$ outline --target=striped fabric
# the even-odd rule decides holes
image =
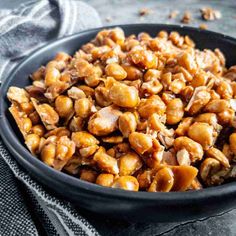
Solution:
[[[23,170],[18,165],[10,154],[9,154],[0,137],[0,235],[86,235],[99,235],[93,226],[74,209],[72,205],[68,202],[63,201],[49,194],[41,185],[36,182]],[[9,72],[24,57],[32,51],[41,46],[50,40],[72,34],[81,30],[101,26],[101,21],[96,11],[86,3],[74,0],[32,0],[12,11],[0,11],[0,81],[6,80]]]

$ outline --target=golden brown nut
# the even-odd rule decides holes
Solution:
[[[33,73],[32,74],[30,77],[33,81],[37,81],[45,79],[44,78],[45,72],[45,68],[46,67],[42,66]]]
[[[168,38],[168,32],[167,32],[163,30],[162,30],[156,35],[159,37],[167,40]]]
[[[137,65],[144,69],[148,69],[157,68],[158,60],[156,56],[152,53],[152,51],[141,49],[134,49],[130,51],[129,56],[132,62]]]
[[[175,129],[175,133],[179,136],[183,136],[187,135],[188,130],[190,126],[193,122],[193,118],[191,117],[187,117],[183,119],[179,124],[176,130]]]
[[[203,187],[201,183],[196,176],[195,178],[192,182],[189,188],[189,190],[199,190],[203,188]]]
[[[140,91],[142,83],[142,81],[140,80],[128,81],[130,80],[124,80],[123,83],[129,86],[135,87],[138,91]]]
[[[99,83],[101,81],[101,77],[103,73],[103,72],[102,68],[98,65],[97,65],[95,66],[94,66],[92,71],[92,75],[90,76],[85,77],[85,82],[88,86],[92,87],[96,87]]]
[[[138,191],[139,189],[139,184],[136,178],[132,176],[122,176],[116,179],[115,180],[112,185],[112,188],[116,188],[132,191]]]
[[[39,104],[37,100],[33,98],[31,98],[31,99],[36,110],[41,119],[47,130],[50,130],[56,128],[56,126],[59,120],[59,117],[57,113],[54,109],[53,107],[46,103],[42,104]]]
[[[156,131],[165,136],[169,137],[173,136],[174,132],[174,130],[172,129],[167,129],[167,128],[163,123],[162,117],[158,115],[155,113],[151,115],[148,120],[148,126],[152,129]],[[152,133],[151,129],[150,132]]]
[[[71,138],[74,143],[75,143],[76,147],[80,149],[81,148],[89,147],[90,146],[99,144],[99,141],[91,134],[85,131],[79,131],[81,132],[76,132],[72,133],[72,134]]]
[[[74,142],[70,140],[67,136],[61,136],[63,137],[59,137],[57,142],[56,157],[58,160],[58,164],[56,160],[54,163],[54,168],[59,168],[60,170],[72,156],[74,154],[75,150],[75,146]],[[64,163],[60,163],[61,160]]]
[[[107,154],[113,157],[116,157],[116,152],[115,148],[111,148],[107,150]]]
[[[43,102],[47,102],[47,100],[45,96],[46,88],[42,80],[41,84],[40,81],[35,81],[33,85],[28,86],[25,88],[27,91],[30,97],[32,97],[38,100],[39,101]],[[22,103],[21,107],[23,105]]]
[[[55,57],[54,60],[58,61],[62,61],[68,63],[70,61],[71,57],[70,55],[64,52],[58,52]]]
[[[125,55],[121,50],[120,46],[116,45],[115,45],[110,46],[115,48],[114,49],[110,49],[108,52],[104,53],[101,57],[101,61],[105,64],[118,63],[120,61],[120,57],[121,57]],[[113,45],[114,43],[109,39],[107,39],[108,44],[110,44],[111,41]]]
[[[26,113],[27,115],[31,114],[34,110],[34,107],[32,103],[30,102],[26,102],[28,103],[23,103],[19,104],[22,111]]]
[[[94,97],[95,93],[94,89],[86,85],[79,85],[78,88],[84,92],[87,97]]]
[[[172,149],[174,148],[170,149],[170,151],[165,151],[164,150],[162,159],[161,163],[165,164],[163,165],[168,165],[173,166],[178,165],[178,163],[176,153],[174,149]]]
[[[173,81],[172,82],[169,86],[169,90],[173,92],[175,94],[180,94],[181,92],[186,86],[184,77],[182,73],[178,73],[182,75],[181,78],[174,79],[174,76],[172,76]],[[176,75],[178,75],[177,73]]]
[[[115,63],[111,63],[106,66],[105,71],[107,76],[110,76],[116,79],[117,80],[122,80],[126,78],[127,74],[127,73],[119,64]]]
[[[153,138],[153,152],[151,158],[152,160],[153,158],[153,161],[157,163],[157,164],[161,162],[162,160],[165,147],[163,145],[165,145],[162,141],[163,146],[157,139]],[[170,145],[171,146],[174,144]],[[161,142],[161,139],[160,140]]]
[[[86,158],[92,156],[96,151],[99,147],[98,145],[93,145],[79,149],[79,152],[81,156],[82,157]]]
[[[166,91],[167,92],[163,92],[161,97],[164,103],[167,104],[173,99],[176,97],[172,92]]]
[[[122,67],[125,70],[127,74],[126,79],[129,80],[137,80],[142,78],[143,77],[143,73],[137,68],[135,66],[123,64]]]
[[[232,109],[228,109],[230,108],[224,110],[224,111],[217,113],[217,117],[218,117],[219,124],[224,125],[229,124],[227,125],[232,125],[234,121],[235,115],[235,111]]]
[[[190,84],[191,84],[191,86],[195,88],[201,86],[205,86],[207,82],[209,76],[208,75],[205,71],[201,70],[199,71],[195,74],[193,79]]]
[[[52,66],[50,65],[52,64],[48,64],[46,67],[45,74],[45,85],[48,87],[58,82],[61,76],[60,72],[59,71],[59,70]]]
[[[179,122],[180,122],[184,115],[184,106],[182,100],[178,98],[171,100],[167,105],[166,110],[166,114],[167,124],[172,124],[170,125],[177,124]]]
[[[70,88],[67,92],[68,96],[73,99],[78,99],[85,98],[86,96],[86,95],[83,90],[82,90],[78,88],[73,86],[73,87]]]
[[[139,174],[138,173],[137,179],[139,183],[139,188],[141,189],[145,189],[149,188],[150,184],[151,185],[153,177],[152,179],[152,176],[153,174],[151,170],[146,170],[144,171]]]
[[[194,88],[191,86],[186,86],[181,90],[180,95],[181,95],[184,102],[189,102],[191,98],[194,93]]]
[[[211,97],[209,92],[205,89],[207,88],[203,86],[201,87],[196,88],[188,104],[185,109],[187,111],[192,115],[196,114],[197,113],[209,102]],[[213,111],[207,111],[210,112],[215,112]]]
[[[108,106],[112,104],[112,102],[109,98],[109,89],[105,87],[101,86],[97,86],[95,90],[95,94],[96,102],[99,106],[104,107]]]
[[[191,54],[187,52],[184,52],[179,56],[178,61],[179,65],[183,66],[185,68],[191,73],[192,73],[196,72],[197,66],[195,60],[194,55]]]
[[[22,121],[23,125],[22,129],[23,127],[24,132],[29,133],[29,131],[30,131],[32,127],[32,123],[30,119],[28,118],[23,118]]]
[[[139,42],[134,35],[129,36],[126,40],[125,39],[124,46],[125,50],[128,51],[132,49],[134,47],[139,45]]]
[[[46,145],[42,148],[40,155],[41,156],[41,160],[45,163],[50,166],[53,166],[54,161],[56,154],[56,144],[54,143],[50,143]]]
[[[69,130],[73,132],[75,132],[83,130],[83,127],[84,123],[83,118],[79,117],[75,117],[75,115],[70,122],[69,126]]]
[[[75,151],[75,146],[74,142],[70,140],[67,136],[63,136],[59,138],[55,136],[50,136],[45,142],[43,146],[40,154],[42,161],[46,163],[48,165],[53,167],[58,170],[61,170],[66,164],[70,158],[71,158]]]
[[[168,73],[163,73],[161,76],[161,82],[165,90],[166,89],[167,89],[171,83],[172,81],[172,73],[170,72],[166,72]]]
[[[129,153],[127,152],[131,152],[131,148],[129,144],[130,143],[126,143],[124,142],[125,143],[120,143],[114,146],[113,146],[115,153],[115,157],[118,158],[123,155]]]
[[[163,115],[166,109],[166,105],[164,103],[158,95],[154,95],[149,98],[145,100],[141,100],[140,104],[138,108],[138,111],[141,117],[146,118],[147,118],[153,114],[154,113],[156,113],[160,115]]]
[[[215,183],[212,183],[211,179],[211,175],[218,172],[220,170],[221,166],[219,161],[213,158],[206,158],[201,164],[199,172],[200,172],[201,179],[208,185],[212,185]]]
[[[210,125],[206,123],[198,122],[194,122],[189,128],[188,132],[188,136],[193,140],[201,144],[203,149],[206,150],[211,147],[214,143],[215,139],[215,135],[214,131],[213,126]]]
[[[92,104],[91,100],[87,98],[82,98],[77,100],[76,99],[74,107],[76,115],[82,118],[86,118],[91,114],[91,110]]]
[[[112,102],[116,105],[123,107],[131,108],[137,106],[139,102],[138,90],[134,87],[132,86],[128,86],[124,84],[120,83],[116,82],[118,83],[114,83],[112,87],[110,88],[109,93],[109,97]]]
[[[196,122],[209,123],[207,124],[211,125],[216,128],[218,124],[216,123],[218,122],[217,119],[217,115],[214,113],[202,113],[204,114],[200,114],[194,119]]]
[[[98,175],[96,171],[87,169],[82,169],[80,173],[80,179],[83,180],[93,183],[95,183],[96,179],[97,179],[97,175]]]
[[[230,105],[228,101],[223,99],[218,99],[216,100],[212,100],[206,105],[204,109],[206,112],[217,113],[221,112],[230,107]]]
[[[192,165],[191,164],[190,156],[187,150],[186,149],[183,149],[179,150],[176,154],[176,158],[180,166],[185,165],[190,166],[188,165]]]
[[[220,98],[219,94],[214,91],[216,90],[210,90],[209,92],[211,96],[211,100],[215,100],[220,99]]]
[[[95,87],[100,83],[101,79],[100,77],[92,76],[88,76],[90,77],[85,77],[85,82],[88,86],[93,87]]]
[[[38,151],[40,143],[40,136],[36,134],[30,134],[28,135],[27,135],[25,139],[25,143],[31,152],[31,153],[36,154]]]
[[[124,32],[121,28],[117,27],[113,29],[111,29],[109,30],[108,37],[112,39],[116,44],[121,45],[124,43],[125,37]]]
[[[172,188],[174,184],[174,177],[173,173],[171,169],[167,167],[163,167],[165,168],[160,169],[155,176],[152,183],[151,184],[148,190],[150,192],[167,192],[171,191]]]
[[[141,87],[141,90],[144,95],[145,93],[145,96],[157,94],[163,89],[163,85],[156,79],[154,79],[147,82],[144,82]]]
[[[73,103],[72,99],[66,96],[62,95],[61,95],[57,97],[55,101],[55,109],[60,117],[67,117],[73,113]]]
[[[187,190],[190,186],[193,180],[194,180],[198,173],[198,169],[192,166],[173,166],[171,168],[174,175],[174,184],[171,190],[174,191],[183,191]]]
[[[231,86],[230,83],[224,80],[222,80],[218,85],[216,91],[221,97],[223,99],[228,99],[232,98],[233,94],[233,91]]]
[[[219,161],[224,167],[228,167],[230,166],[229,161],[224,154],[224,153],[219,150],[220,149],[214,148],[213,147],[211,148],[210,149],[206,151],[207,156],[211,158],[213,158]]]
[[[96,162],[100,169],[108,173],[114,174],[118,174],[119,172],[118,164],[116,159],[110,156],[105,152],[104,148],[101,148],[101,146],[95,154],[93,160]]]
[[[94,44],[92,49],[91,47],[91,52],[90,50],[93,59],[95,60],[101,58],[105,53],[110,51],[110,47],[109,47],[106,45],[98,47],[94,47]]]
[[[144,82],[146,82],[154,80],[160,79],[161,75],[161,71],[154,69],[149,69],[149,71],[148,69],[146,73],[145,73],[143,78]]]
[[[152,141],[152,137],[149,135],[141,133],[135,132],[134,132],[129,135],[129,142],[131,146],[137,153],[142,154],[143,154],[151,149],[153,144]]]
[[[53,126],[57,124],[59,120],[59,117],[55,110],[49,105],[47,104],[42,104],[38,106],[37,111],[39,114],[41,118],[43,123],[47,124],[47,129],[48,125],[52,125]]]
[[[119,175],[121,176],[132,175],[138,170],[142,167],[142,162],[139,156],[133,152],[132,152],[125,154],[126,155],[120,157],[118,162],[119,168]]]
[[[96,184],[106,187],[111,187],[112,184],[114,180],[114,175],[112,174],[103,174],[103,173],[99,175],[96,180]]]
[[[175,31],[172,31],[169,35],[169,39],[171,40],[173,44],[180,46],[182,45],[184,40],[183,37],[181,37],[179,33]]]
[[[88,128],[89,132],[95,135],[100,136],[107,135],[116,130],[117,128],[117,122],[119,117],[122,113],[114,106],[109,106],[104,108],[103,108],[90,117],[88,124]]]
[[[137,122],[134,114],[130,112],[126,112],[121,115],[120,115],[118,123],[119,127],[119,129],[124,137],[128,137],[131,133],[135,131],[137,126]]]
[[[74,65],[76,69],[77,75],[79,77],[83,77],[92,76],[93,74],[93,65],[89,63],[89,62],[83,59],[78,59],[75,61],[75,65]]]
[[[167,47],[165,43],[164,44],[164,40],[160,40],[159,38],[156,38],[149,40],[149,46],[151,49],[151,50],[155,51],[159,51],[163,52],[168,49],[167,48]]]
[[[181,137],[179,137],[174,140],[174,147],[176,151],[178,151],[182,149],[186,149],[190,155],[191,162],[194,162],[198,160],[201,160],[203,156],[203,150],[202,146],[198,143],[187,137],[183,136]]]
[[[8,89],[7,96],[8,98],[12,103],[13,101],[18,103],[19,104],[24,103],[28,103],[29,101],[29,96],[27,92],[23,89],[16,87],[12,86]]]
[[[39,124],[40,125],[36,125],[32,127],[32,129],[33,133],[39,136],[40,137],[44,136],[45,130],[44,126]]]

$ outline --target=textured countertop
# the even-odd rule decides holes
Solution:
[[[189,25],[197,27],[201,24],[204,23],[208,25],[208,29],[236,37],[236,0],[213,0],[206,1],[200,0],[165,0],[160,1],[150,0],[88,0],[84,2],[89,3],[97,9],[103,21],[104,25],[122,24],[129,23],[156,23],[181,24],[181,20],[183,13],[187,10],[191,12],[193,20]],[[224,236],[222,235],[232,236],[236,235],[236,209],[229,212],[207,218],[178,223],[134,223],[115,220],[104,218],[100,216],[95,216],[88,212],[83,212],[83,213],[102,235],[123,235],[127,236],[148,235],[185,236],[211,235],[218,236]],[[205,22],[201,20],[199,9],[205,6],[211,6],[215,9],[220,10],[222,14],[222,18],[218,20],[210,22]],[[4,0],[0,2],[0,8],[10,9],[28,0],[12,0],[10,1]],[[151,9],[151,13],[145,16],[139,16],[139,10],[144,7]],[[174,19],[169,19],[168,16],[173,9],[179,11],[179,15]]]

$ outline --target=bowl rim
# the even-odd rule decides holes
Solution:
[[[160,28],[173,30],[173,28],[177,30],[182,28],[191,31],[196,31],[216,37],[224,38],[225,40],[229,40],[236,44],[236,38],[212,31],[206,30],[201,30],[201,29],[188,26],[169,24],[141,23],[143,24],[122,24],[112,25],[89,29],[62,38],[49,41],[46,45],[38,48],[32,52],[15,67],[9,74],[9,78],[2,83],[0,90],[0,134],[9,151],[26,165],[30,166],[31,170],[39,171],[54,181],[59,182],[73,188],[77,188],[83,190],[89,194],[99,194],[100,196],[104,196],[108,198],[117,198],[125,200],[141,200],[147,202],[153,202],[161,201],[170,202],[174,201],[175,204],[179,203],[199,201],[205,200],[206,198],[211,199],[222,198],[227,195],[236,195],[236,182],[227,183],[219,186],[210,187],[196,191],[178,192],[170,192],[166,193],[160,192],[141,192],[128,191],[99,186],[99,185],[87,182],[65,173],[56,170],[48,166],[38,159],[33,156],[22,144],[10,129],[10,126],[6,125],[7,118],[4,109],[4,102],[7,89],[9,86],[10,82],[16,74],[18,70],[30,61],[35,56],[48,50],[53,46],[90,33],[95,33],[103,29],[118,27],[126,29],[133,27],[143,27],[156,26]]]

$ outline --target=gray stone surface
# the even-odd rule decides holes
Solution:
[[[131,23],[156,23],[179,24],[184,11],[189,10],[192,14],[193,20],[189,25],[198,27],[200,23],[206,23],[209,29],[230,35],[236,37],[236,0],[211,0],[207,1],[199,0],[162,0],[158,1],[152,0],[149,1],[145,0],[88,0],[86,1],[96,8],[100,14],[103,21],[104,25]],[[133,223],[109,219],[98,216],[92,215],[88,212],[83,213],[88,219],[99,231],[102,235],[113,236],[111,235],[128,236],[135,236],[139,235],[144,236],[148,235],[183,236],[200,236],[204,235],[225,236],[236,236],[236,210],[232,210],[232,211],[219,215],[205,219],[201,219],[196,221],[192,221],[177,223]],[[205,22],[201,20],[199,9],[205,6],[210,6],[221,11],[222,15],[222,19],[212,22]],[[0,0],[0,9],[5,8],[10,9],[28,0]],[[152,14],[142,17],[139,16],[138,11],[144,7],[151,8]],[[180,13],[176,19],[168,19],[168,15],[173,10],[178,10]],[[112,18],[110,22],[105,19],[108,17]]]
[[[198,27],[202,23],[206,23],[209,27],[210,30],[216,31],[227,34],[232,36],[236,36],[236,0],[210,0],[206,1],[200,0],[135,0],[87,0],[87,2],[94,6],[100,14],[104,25],[120,24],[135,23],[156,23],[177,24],[181,24],[181,19],[185,11],[190,11],[194,20],[188,25]],[[210,22],[206,22],[201,19],[200,9],[205,6],[210,6],[215,9],[220,10],[222,14],[222,18],[219,20]],[[149,15],[142,17],[139,16],[139,10],[144,7],[153,10]],[[169,19],[168,16],[173,9],[179,11],[179,15],[174,19]],[[107,17],[111,17],[113,19],[109,22],[105,21]]]

